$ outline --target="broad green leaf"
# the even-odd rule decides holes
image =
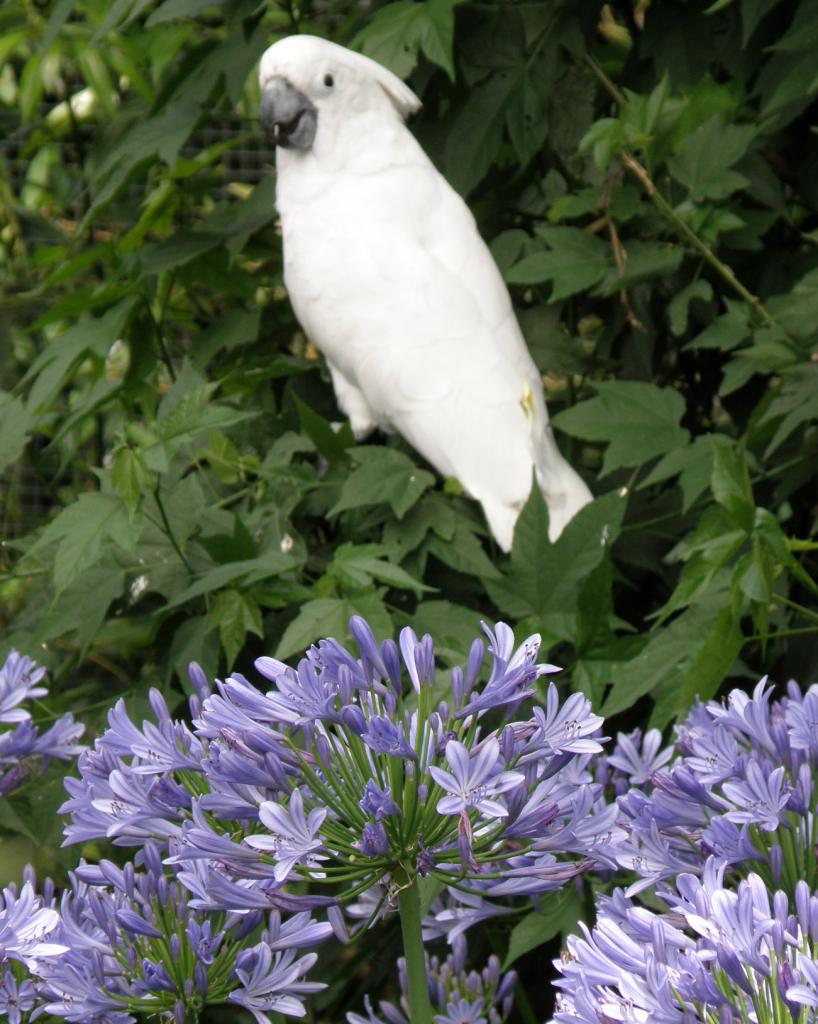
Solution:
[[[208,625],[213,628],[218,628],[222,646],[225,652],[228,669],[232,666],[248,632],[263,638],[261,614],[258,606],[249,595],[234,589],[228,589],[219,592],[214,598],[208,618]]]
[[[34,415],[51,402],[69,372],[88,351],[103,358],[112,345],[120,336],[137,302],[136,296],[129,296],[113,306],[98,318],[83,321],[72,327],[45,348],[30,366],[22,383],[33,381],[28,400],[28,408]]]
[[[122,596],[125,586],[125,572],[117,566],[104,564],[84,570],[74,583],[58,594],[50,607],[38,617],[35,634],[38,643],[44,643],[71,633],[76,633],[76,641],[83,655],[93,641],[102,625],[112,602]]]
[[[190,389],[168,408],[161,410],[156,425],[157,443],[144,450],[143,456],[146,467],[159,472],[167,472],[170,462],[183,445],[191,442],[204,432],[211,430],[222,430],[260,414],[260,410],[244,410],[217,404],[210,400],[216,385],[205,384]]]
[[[327,571],[347,587],[362,588],[369,586],[375,580],[400,589],[411,589],[417,591],[431,591],[436,588],[427,586],[414,578],[406,571],[381,557],[386,553],[382,545],[358,545],[348,542],[338,547]]]
[[[214,678],[218,670],[220,652],[219,631],[208,626],[208,615],[187,618],[175,627],[167,659],[168,669],[165,677],[169,679],[172,673],[176,673],[186,693],[190,691],[188,670],[191,662],[199,664],[208,678]]]
[[[29,431],[33,425],[33,418],[28,411],[22,399],[0,391],[0,475],[23,454]]]
[[[515,527],[509,573],[499,580],[487,579],[484,583],[491,598],[504,613],[514,618],[543,615],[549,613],[570,613],[575,609],[581,584],[606,556],[606,551],[618,535],[625,509],[625,500],[615,492],[596,499],[578,512],[553,545],[548,538],[548,509],[536,483]]]
[[[446,71],[450,79],[455,80],[452,52],[454,21],[454,8],[460,0],[427,0],[420,2],[413,0],[398,0],[379,9],[353,41],[354,46],[361,49],[366,55],[386,66],[401,78],[405,78],[415,67],[419,51]]]
[[[694,200],[722,199],[748,184],[748,179],[731,169],[745,154],[757,134],[757,129],[752,125],[725,125],[723,115],[717,114],[710,118],[693,132],[684,142],[677,153],[668,163],[668,169],[673,177],[688,188]]]
[[[800,339],[808,339],[818,335],[818,268],[814,268],[802,277],[788,292],[770,297],[765,303],[768,312],[780,327],[792,337]]]
[[[453,509],[440,493],[433,492],[425,494],[400,520],[396,518],[385,522],[383,534],[383,543],[392,561],[401,562],[406,555],[417,548],[431,531],[446,542],[451,541],[455,534],[457,518]]]
[[[196,338],[192,358],[196,367],[202,369],[218,353],[223,354],[240,345],[251,343],[257,339],[260,327],[261,313],[259,309],[249,310],[235,309],[229,311]]]
[[[348,449],[354,467],[344,482],[337,502],[329,514],[335,515],[345,510],[388,503],[391,507],[397,519],[401,520],[428,488],[434,484],[434,476],[426,470],[418,468],[409,456],[400,451],[382,446],[362,446]]]
[[[687,512],[697,500],[709,487],[713,466],[713,450],[707,435],[702,435],[693,439],[691,443],[670,452],[661,458],[648,475],[640,481],[638,488],[641,489],[678,476],[683,498],[682,511]]]
[[[512,284],[529,284],[548,283],[552,284],[551,301],[555,301],[588,288],[600,282],[606,275],[610,266],[607,246],[597,237],[577,228],[551,226],[540,228],[538,234],[543,237],[549,247],[548,251],[533,253],[514,265],[506,275],[506,280]]]
[[[716,695],[724,679],[743,646],[743,636],[732,608],[728,605],[720,608],[711,606],[709,622],[700,615],[701,633],[693,639],[690,658],[679,660],[664,684],[660,684],[655,695],[655,705],[648,726],[663,729],[675,718],[683,715],[697,699],[707,701]]]
[[[148,28],[170,21],[177,18],[194,17],[209,9],[218,8],[219,5],[212,0],[164,0],[147,18],[145,24]]]
[[[445,540],[438,535],[432,535],[427,541],[425,550],[446,565],[460,572],[486,579],[499,578],[501,574],[489,557],[474,531],[466,521],[459,519],[453,537]]]
[[[452,664],[461,663],[468,653],[472,641],[483,634],[480,627],[481,616],[478,612],[445,600],[429,600],[418,604],[410,623],[419,637],[427,633],[433,637],[436,655]]]
[[[713,319],[703,331],[685,344],[685,348],[695,349],[702,348],[711,348],[727,351],[735,348],[751,335],[749,309],[742,304],[729,303],[727,312]]]
[[[735,525],[747,533],[752,531],[755,513],[755,504],[744,454],[740,447],[723,435],[709,435],[713,452],[713,470],[711,478],[711,486],[716,502],[724,508]]]
[[[150,488],[152,482],[150,473],[145,466],[139,452],[131,448],[123,447],[114,452],[111,464],[111,484],[131,514],[135,511],[143,494]]]
[[[688,431],[679,425],[685,410],[684,398],[675,390],[637,381],[594,382],[597,395],[554,416],[552,423],[569,435],[591,441],[610,442],[604,457],[602,476],[620,467],[637,466],[686,445],[689,439]]]
[[[447,134],[445,145],[445,168],[447,180],[462,194],[466,195],[479,183],[491,167],[502,141],[508,98],[515,84],[515,75],[506,72],[493,74],[473,87],[467,100]]]
[[[320,598],[304,604],[294,619],[286,628],[275,651],[275,658],[285,659],[304,651],[314,642],[321,638],[332,637],[341,640],[348,636],[348,624],[352,611],[349,601],[342,598]]]
[[[609,675],[610,691],[599,712],[607,718],[634,706],[641,699],[651,694],[691,694],[712,694],[723,678],[722,661],[716,667],[712,660],[708,663],[704,653],[719,649],[719,637],[724,641],[725,658],[729,654],[731,663],[736,654],[733,624],[724,613],[725,607],[724,597],[721,593],[690,607],[671,622],[650,635],[642,651],[632,659],[612,668]],[[672,715],[679,708],[674,699]],[[667,715],[667,707],[661,714]]]
[[[668,306],[668,319],[672,333],[677,337],[682,335],[687,330],[690,303],[695,300],[708,301],[712,299],[713,290],[709,282],[702,278],[698,278],[686,286],[674,296]]]
[[[180,230],[161,242],[147,244],[140,248],[139,257],[143,276],[158,275],[168,270],[181,267],[197,257],[221,244],[223,240],[221,235],[202,231],[190,231]]]
[[[582,903],[577,892],[569,887],[558,893],[550,894],[543,899],[539,909],[526,915],[514,927],[510,935],[507,953],[503,963],[503,971],[507,970],[519,957],[532,950],[543,945],[560,933],[565,934],[572,932],[583,915]]]
[[[131,554],[143,526],[141,516],[130,517],[126,506],[117,495],[95,492],[81,494],[76,501],[62,510],[56,518],[49,523],[34,546],[28,553],[28,558],[52,544],[57,544],[53,565],[53,581],[58,593],[65,589],[86,570],[98,562],[113,544]]]
[[[300,560],[292,554],[287,554],[274,550],[268,550],[257,558],[244,559],[213,567],[205,572],[193,583],[167,603],[163,610],[168,611],[201,596],[222,588],[229,584],[240,582],[246,587],[297,567]]]
[[[345,462],[348,458],[348,450],[354,445],[355,441],[349,423],[345,422],[336,430],[316,412],[302,401],[297,395],[293,394],[293,400],[295,404],[302,430],[307,435],[324,458],[331,462]]]
[[[681,246],[635,240],[626,242],[624,248],[624,263],[622,274],[615,266],[610,268],[605,278],[595,291],[602,295],[608,296],[655,277],[665,277],[671,275],[678,269],[684,254]]]
[[[612,118],[601,118],[594,123],[583,138],[580,144],[579,151],[584,152],[589,149],[593,150],[594,163],[599,171],[605,171],[612,159],[624,149],[626,142],[623,125],[620,120]]]
[[[818,420],[818,365],[811,362],[804,364],[781,382],[776,396],[770,404],[762,418],[764,424],[779,421],[775,432],[764,454],[766,459],[772,455],[795,430],[803,424]]]

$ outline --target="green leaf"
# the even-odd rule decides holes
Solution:
[[[143,493],[152,488],[152,476],[145,465],[138,451],[127,447],[117,449],[114,453],[111,464],[111,484],[131,514],[135,511],[138,506]]]
[[[690,303],[696,299],[706,302],[711,300],[713,295],[712,286],[704,278],[699,278],[686,286],[674,296],[668,306],[668,319],[672,333],[679,338],[687,329]]]
[[[28,411],[22,399],[0,391],[0,474],[4,473],[7,468],[19,459],[24,450],[29,432],[33,425],[33,418]]]
[[[57,543],[53,566],[53,581],[58,593],[65,589],[86,570],[98,562],[113,544],[131,554],[142,529],[141,517],[132,517],[119,497],[108,493],[82,493],[75,502],[64,509],[48,525],[28,553],[27,558],[51,544]]]
[[[548,509],[538,487],[535,483],[515,526],[509,573],[500,580],[488,579],[484,582],[489,595],[501,610],[514,618],[551,613],[570,613],[575,609],[581,584],[606,556],[606,550],[615,540],[620,528],[626,505],[624,499],[614,492],[594,500],[578,512],[553,544],[548,540]]]
[[[348,622],[353,610],[346,599],[338,598],[321,598],[304,603],[293,621],[287,626],[275,652],[275,658],[285,659],[294,654],[303,652],[316,640],[330,636],[340,640],[348,636]]]
[[[736,636],[732,623],[725,614],[724,593],[716,593],[681,614],[669,624],[652,633],[642,651],[632,659],[613,667],[609,674],[610,691],[599,712],[607,718],[634,706],[641,699],[655,691],[661,697],[666,694],[713,693],[723,679],[722,660],[707,662],[706,655],[719,650],[719,636],[725,641],[724,657],[733,660],[736,655]],[[667,704],[660,712],[667,722]],[[677,707],[674,699],[672,715]]]
[[[514,265],[506,275],[506,280],[512,284],[527,284],[552,283],[551,302],[587,289],[600,282],[609,270],[608,248],[599,238],[577,228],[552,226],[539,228],[538,234],[543,237],[549,247],[549,251],[533,253]]]
[[[675,179],[688,188],[694,200],[722,199],[748,184],[748,179],[730,168],[743,157],[758,131],[754,125],[726,125],[722,114],[716,114],[690,134],[681,146],[676,155],[668,161],[668,170]]]
[[[399,521],[435,481],[434,475],[425,470],[419,469],[409,456],[397,450],[381,446],[360,446],[347,450],[355,466],[344,481],[338,501],[330,511],[329,515],[335,515],[345,510],[388,503]]]
[[[189,17],[194,17],[209,9],[218,8],[219,5],[212,0],[164,0],[150,15],[144,24],[149,28],[178,18]]]
[[[599,171],[605,171],[609,164],[622,150],[625,146],[626,142],[623,124],[619,119],[611,118],[602,118],[593,123],[581,142],[579,148],[580,153],[592,148],[594,163]]]
[[[721,607],[710,605],[708,620],[700,613],[694,620],[692,612],[688,627],[695,621],[701,622],[701,632],[694,638],[689,657],[678,662],[664,683],[659,685],[656,694],[656,702],[648,724],[662,730],[673,719],[685,714],[696,700],[707,701],[715,696],[743,646],[743,636],[731,606]]]
[[[768,312],[780,327],[792,337],[800,339],[809,339],[818,334],[818,268],[814,268],[797,281],[790,291],[771,297],[764,302]]]
[[[172,401],[162,407],[156,423],[157,443],[145,449],[143,455],[145,466],[157,472],[167,472],[170,462],[183,446],[193,441],[204,432],[211,430],[222,430],[260,414],[260,410],[243,410],[210,402],[216,384],[204,384],[193,387],[177,396],[169,392],[165,400],[172,397]]]
[[[736,303],[728,303],[728,311],[712,320],[703,331],[685,344],[685,349],[699,349],[710,348],[727,351],[735,348],[751,335],[749,310],[744,304]]]
[[[66,331],[46,347],[30,366],[23,380],[24,384],[34,380],[28,400],[28,408],[33,414],[45,408],[53,399],[71,369],[89,352],[101,357],[105,356],[113,343],[120,337],[137,302],[137,297],[132,295],[115,304],[100,317],[82,321]]]
[[[609,296],[649,279],[670,276],[678,269],[684,254],[681,246],[669,244],[635,240],[627,242],[624,248],[624,263],[622,273],[616,267],[610,268],[605,278],[594,292],[604,296]]]
[[[232,666],[248,632],[263,638],[261,614],[258,606],[249,595],[234,589],[220,591],[215,597],[208,618],[208,625],[212,628],[218,628],[222,646],[225,652],[228,669]]]
[[[452,81],[455,77],[452,53],[454,22],[454,8],[460,0],[427,0],[423,3],[412,0],[398,0],[381,8],[369,20],[365,27],[353,40],[353,46],[361,49],[368,56],[389,68],[399,77],[404,78],[414,69],[420,50],[431,61],[444,69]]]
[[[709,487],[713,466],[713,451],[708,435],[702,435],[693,439],[691,443],[670,452],[663,456],[646,477],[639,482],[638,490],[664,481],[678,475],[683,496],[682,511],[687,512],[695,502]]]
[[[492,75],[472,87],[468,99],[447,134],[445,145],[445,169],[447,179],[462,195],[466,195],[481,181],[492,165],[501,143],[508,99],[515,85],[515,77],[512,73],[502,72]]]
[[[245,587],[296,568],[299,564],[299,559],[292,554],[287,554],[274,550],[268,550],[258,557],[239,560],[216,566],[204,572],[196,581],[174,596],[165,606],[163,611],[167,611],[189,602],[196,598],[240,581]]]
[[[569,888],[559,893],[551,894],[542,900],[540,909],[525,916],[516,924],[511,933],[507,953],[501,970],[506,971],[520,956],[546,943],[558,934],[572,932],[583,915],[583,910],[580,898],[577,892]]]
[[[713,469],[711,479],[711,486],[716,502],[724,508],[733,523],[748,534],[752,531],[755,515],[755,505],[744,453],[738,445],[723,435],[709,435],[713,453]]]
[[[327,572],[349,588],[363,588],[369,586],[375,580],[399,589],[409,589],[417,591],[432,591],[436,588],[424,585],[398,566],[385,560],[381,557],[387,550],[380,544],[357,545],[348,542],[338,547]]]
[[[37,643],[45,643],[75,631],[81,656],[87,651],[101,627],[112,602],[122,596],[125,585],[125,572],[117,566],[111,565],[101,565],[84,570],[77,580],[58,595],[50,607],[38,617],[35,634]]]
[[[460,572],[486,579],[500,578],[501,574],[489,557],[475,534],[472,524],[463,519],[458,519],[453,537],[445,540],[438,535],[433,535],[428,539],[425,548],[428,553],[435,556],[444,564]]]
[[[354,445],[355,440],[348,422],[343,423],[338,430],[334,430],[331,425],[316,412],[302,401],[297,395],[292,395],[302,429],[312,441],[319,452],[330,462],[346,462],[348,458],[348,450]]]
[[[425,634],[433,635],[436,655],[453,664],[460,662],[467,654],[473,640],[480,635],[481,613],[445,600],[432,600],[419,603],[410,622],[419,637]]]
[[[761,423],[766,424],[779,421],[775,433],[770,441],[764,454],[766,458],[773,454],[794,431],[803,424],[818,420],[818,365],[811,362],[798,367],[796,371],[781,382],[778,391],[762,417]]]
[[[604,457],[602,476],[620,467],[635,467],[687,444],[690,433],[678,424],[685,411],[684,398],[677,391],[638,381],[594,382],[597,396],[577,404],[553,417],[552,423],[566,433],[589,441],[610,442]]]
[[[401,562],[406,555],[420,546],[428,533],[433,532],[444,541],[451,541],[454,536],[456,528],[456,514],[450,503],[445,500],[439,493],[428,493],[399,520],[391,519],[385,523],[383,533],[383,542],[392,561]]]

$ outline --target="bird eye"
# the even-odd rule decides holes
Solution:
[[[330,74],[326,74],[323,80],[324,86],[331,89],[334,85],[334,77]]]

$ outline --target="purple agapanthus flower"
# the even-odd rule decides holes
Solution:
[[[801,896],[802,916],[791,913],[786,895],[780,891],[771,896],[760,876],[751,874],[734,889],[724,885],[724,867],[711,858],[705,863],[701,877],[681,874],[675,886],[658,890],[670,913],[663,913],[634,904],[620,893],[598,898],[596,924],[568,941],[567,956],[554,963],[562,977],[556,983],[560,990],[554,1024],[596,1024],[604,1020],[691,1024],[695,1021],[801,1020],[800,1007],[815,1005],[818,976],[812,952],[812,938],[800,927],[813,895]]]
[[[78,742],[84,731],[84,726],[76,721],[70,713],[62,716],[42,733],[32,721],[30,711],[20,705],[26,700],[47,695],[47,689],[39,684],[46,671],[27,657],[11,650],[0,670],[0,723],[13,724],[13,728],[0,732],[0,799],[18,787],[36,772],[44,769],[51,759],[69,760],[79,754],[83,748]]]
[[[272,855],[276,862],[274,877],[279,882],[287,878],[296,864],[303,863],[314,864],[325,858],[316,852],[322,849],[322,839],[317,838],[321,825],[328,813],[327,808],[314,808],[305,816],[303,798],[297,788],[292,794],[287,807],[270,801],[262,803],[259,809],[259,820],[271,833],[246,836],[245,842],[253,848]]]
[[[513,771],[497,771],[497,764],[500,757],[499,743],[494,739],[487,741],[474,759],[470,758],[469,751],[462,743],[452,740],[446,744],[446,756],[451,772],[432,766],[429,771],[437,785],[449,794],[437,802],[438,813],[449,815],[459,814],[473,807],[489,818],[506,816],[508,812],[505,805],[493,798],[525,782],[525,777],[522,773]]]
[[[818,871],[812,850],[818,825],[814,780],[818,767],[818,745],[810,734],[818,702],[818,686],[803,694],[792,684],[783,698],[772,700],[772,690],[763,678],[750,695],[734,689],[724,704],[714,701],[695,705],[676,731],[676,742],[670,759],[653,766],[646,782],[641,772],[628,791],[619,790],[620,823],[626,834],[615,856],[620,866],[636,870],[643,878],[629,888],[629,893],[685,871],[698,873],[711,854],[743,874],[753,869],[771,884],[781,884],[790,894],[801,876],[811,885],[818,885]],[[621,754],[615,753],[606,761],[620,771],[626,766]],[[802,852],[785,857],[783,850]]]

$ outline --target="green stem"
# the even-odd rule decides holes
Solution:
[[[409,1015],[412,1024],[432,1024],[433,1012],[429,997],[425,956],[421,927],[421,915],[418,888],[414,879],[409,879],[407,875],[398,895],[399,911],[407,976]]]
[[[738,279],[731,268],[716,257],[708,245],[698,237],[660,193],[644,168],[626,149],[619,154],[623,164],[640,182],[651,200],[664,217],[669,220],[684,239],[701,254],[704,259],[718,274],[755,312],[764,323],[771,327],[778,326],[758,297],[752,294]]]
[[[717,257],[708,246],[685,222],[659,192],[648,172],[627,149],[623,149],[619,155],[624,167],[636,177],[653,203],[666,219],[670,221],[682,237],[701,254],[704,259],[715,271],[750,307],[766,326],[775,327],[779,326],[766,309],[758,297],[752,294],[738,279],[731,268]],[[627,98],[610,79],[593,59],[589,57],[586,60],[592,71],[620,108],[627,105]]]

